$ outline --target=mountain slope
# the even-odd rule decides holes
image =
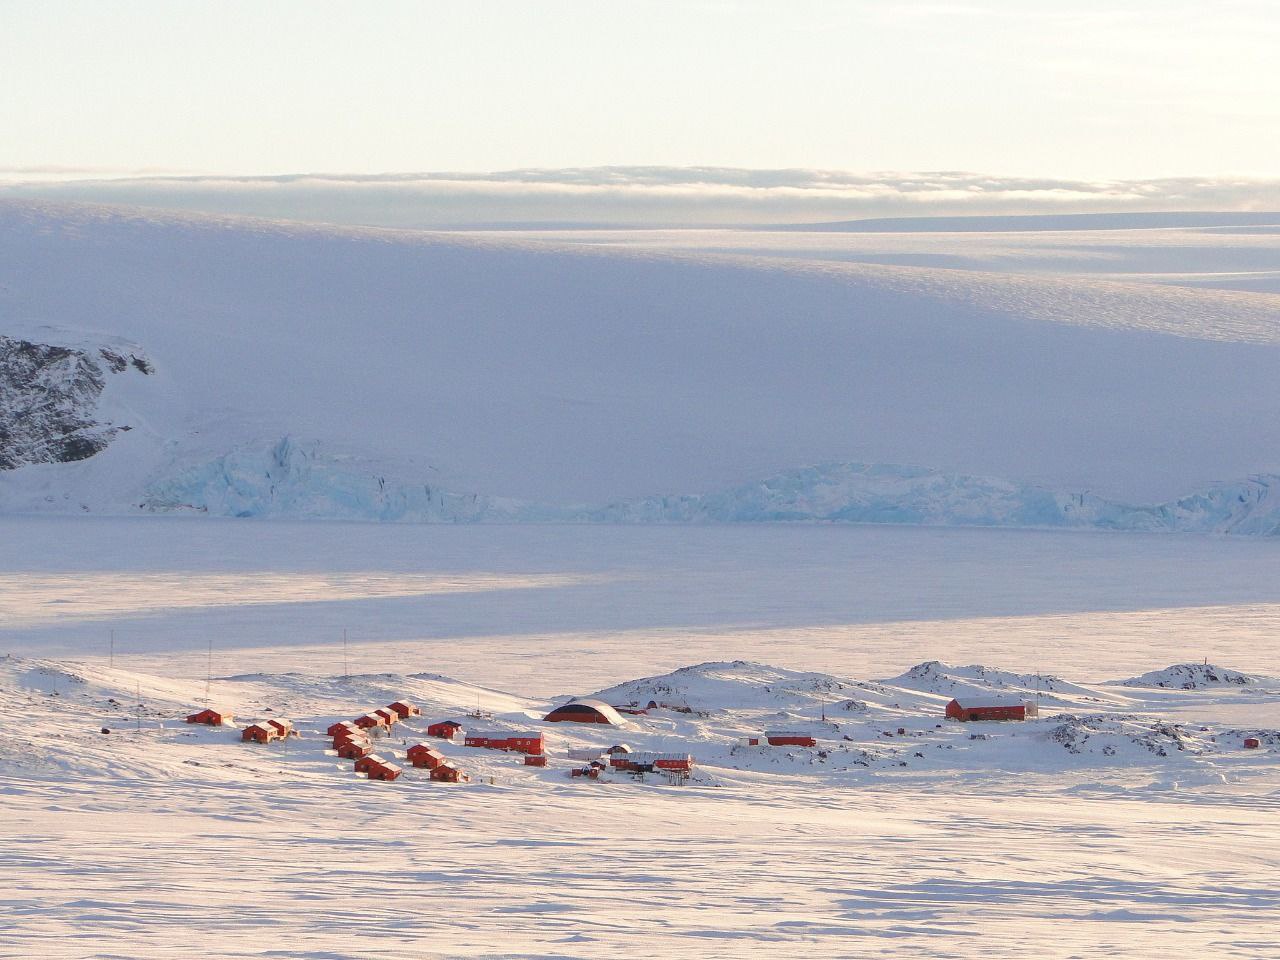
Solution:
[[[0,475],[0,509],[137,510],[140,504],[183,506],[216,476],[222,512],[250,512],[273,496],[275,515],[464,519],[520,501],[545,517],[590,504],[631,502],[659,491],[735,490],[746,478],[782,474],[806,463],[925,464],[939,476],[1016,477],[1037,488],[1087,492],[1106,501],[1157,503],[1207,487],[1206,479],[1280,470],[1280,302],[1269,296],[1054,277],[587,248],[533,242],[166,215],[103,208],[3,202],[0,206],[0,335],[59,348],[122,340],[138,346],[157,373],[109,377],[103,403],[127,411],[132,431],[81,462],[24,466]],[[306,438],[324,453],[308,470],[271,475],[295,492],[281,499],[258,467],[284,437]],[[377,478],[400,485],[403,497],[369,514],[365,489]],[[340,475],[360,477],[356,492],[338,493]],[[1220,516],[1216,504],[1187,507]]]

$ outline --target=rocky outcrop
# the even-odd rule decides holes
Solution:
[[[149,360],[136,354],[102,347],[96,351],[41,343],[0,335],[0,470],[10,470],[30,464],[67,462],[86,459],[103,450],[120,431],[131,429],[127,424],[108,423],[97,416],[98,406],[109,377],[132,369],[145,375],[153,372]]]

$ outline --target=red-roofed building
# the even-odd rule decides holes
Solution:
[[[463,725],[457,721],[448,720],[446,721],[439,721],[428,725],[426,732],[428,736],[452,740],[463,731]]]
[[[1008,720],[1022,720],[1038,716],[1038,707],[1035,703],[1024,700],[1018,697],[981,695],[957,697],[948,703],[945,710],[945,717],[960,721]]]
[[[351,740],[335,745],[338,756],[344,759],[358,760],[372,753],[372,746],[367,742],[356,740]]]
[[[387,781],[393,781],[400,777],[402,770],[399,766],[389,762],[381,762],[370,766],[366,772],[368,780]]]
[[[770,746],[797,746],[812,747],[816,746],[816,739],[811,735],[803,732],[789,731],[765,731],[764,737]]]
[[[268,722],[258,722],[245,727],[242,731],[242,742],[268,743],[281,737],[275,727]]]
[[[430,771],[430,776],[433,781],[456,783],[463,782],[468,782],[470,778],[456,767],[448,763],[438,766]]]
[[[387,709],[391,711],[401,720],[406,719],[411,716],[416,716],[421,714],[421,710],[416,706],[403,700],[398,700],[388,705]]]
[[[434,747],[423,743],[419,743],[409,748],[406,753],[406,757],[414,767],[431,770],[447,762],[446,757]]]
[[[220,726],[231,723],[234,719],[231,714],[209,708],[208,707],[186,717],[186,724],[200,724],[214,726]]]

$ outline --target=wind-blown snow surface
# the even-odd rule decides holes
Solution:
[[[994,477],[1131,504],[1160,503],[1280,468],[1280,307],[1275,296],[1108,277],[1003,271],[991,255],[965,270],[754,253],[623,249],[541,240],[355,230],[18,202],[0,203],[0,334],[56,345],[124,339],[146,352],[156,374],[109,382],[103,399],[135,428],[86,461],[8,470],[0,478],[0,507],[7,511],[136,512],[143,508],[370,519],[468,519],[519,500],[541,517],[618,501],[721,490],[814,463],[921,464],[943,476]],[[285,477],[314,483],[275,500],[271,485],[239,485],[284,438],[296,438],[312,458],[309,473],[282,467]],[[1257,236],[1226,237],[1220,260],[1256,249]]]
[[[1280,541],[896,527],[690,526],[438,526],[45,517],[0,519],[0,652],[0,795],[1,955],[186,957],[195,943],[218,956],[304,958],[409,956],[672,957],[1166,957],[1172,941],[1205,956],[1270,960],[1279,953],[1280,907],[1274,884],[1280,805]],[[458,788],[427,784],[415,773],[392,785],[365,782],[325,749],[324,726],[404,695],[422,704],[424,721],[488,711],[473,727],[546,729],[553,757],[543,772],[507,756],[443,745],[477,779]],[[621,739],[640,749],[693,752],[700,776],[682,788],[654,778],[582,785],[568,778],[566,750]],[[557,696],[594,693],[687,706],[632,718],[617,732],[538,723]],[[972,689],[1038,697],[1044,715],[1032,724],[937,725],[944,702]],[[239,744],[235,733],[174,722],[208,697],[243,721],[281,714],[296,720],[304,736],[263,750]],[[737,740],[767,727],[818,733],[817,750],[744,748]],[[377,747],[400,760],[424,722]],[[1208,674],[1254,680],[1182,689]]]
[[[550,703],[420,673],[335,677],[263,674],[181,682],[82,662],[0,659],[0,707],[21,720],[0,744],[5,872],[12,881],[0,946],[18,956],[177,956],[192,944],[223,957],[458,957],[1002,956],[1155,958],[1167,955],[1169,938],[1208,957],[1263,958],[1280,951],[1280,900],[1274,882],[1280,730],[1211,720],[1222,704],[1280,705],[1280,679],[1263,690],[1134,691],[1070,684],[1026,724],[940,722],[949,691],[796,671],[743,661],[700,664],[602,691],[602,696],[676,696],[684,704],[628,718],[624,730],[539,722]],[[403,759],[430,721],[448,716],[491,730],[546,729],[549,765],[531,770],[510,755],[434,741],[474,782],[437,785]],[[424,710],[375,742],[377,754],[407,768],[397,783],[365,782],[329,748],[326,725],[399,697]],[[568,750],[602,749],[621,739],[640,751],[691,753],[698,764],[687,785],[614,773],[597,782],[570,779]],[[287,715],[301,737],[266,747],[242,744],[236,729],[187,727],[183,715],[206,701],[248,719]],[[780,726],[814,734],[816,748],[744,746],[743,738]],[[966,687],[1007,690],[1001,671],[973,666],[955,672]],[[953,668],[935,662],[903,676],[946,682]],[[1202,720],[1161,716],[1174,707]]]

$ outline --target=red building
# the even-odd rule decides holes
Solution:
[[[529,755],[541,755],[545,753],[545,740],[541,733],[500,734],[496,733],[465,734],[464,745],[468,747],[475,747],[523,753]]]
[[[463,782],[468,782],[470,778],[456,767],[449,763],[445,763],[431,770],[430,777],[433,781],[456,783]]]
[[[378,708],[370,712],[373,716],[381,718],[388,729],[395,723],[400,720],[396,713],[387,708]]]
[[[790,731],[765,731],[764,738],[770,746],[795,746],[812,747],[816,746],[816,739],[807,733]]]
[[[373,766],[385,766],[389,762],[374,753],[366,753],[355,760],[354,769],[356,773],[367,773]]]
[[[406,719],[411,716],[417,716],[421,714],[421,710],[416,706],[405,701],[398,700],[388,705],[387,709],[394,713],[401,720]]]
[[[343,730],[354,731],[360,729],[355,722],[349,721],[340,721],[329,726],[326,731],[326,734],[331,737],[337,736],[339,732]]]
[[[654,760],[653,765],[656,769],[682,771],[687,772],[691,771],[694,764],[693,756],[686,754],[661,754]]]
[[[206,708],[186,717],[186,724],[201,724],[213,726],[220,726],[231,723],[234,719],[231,714],[209,708]]]
[[[1248,737],[1244,739],[1243,744],[1244,748],[1249,749],[1256,749],[1260,748],[1260,738]]]
[[[1017,697],[983,695],[974,697],[968,696],[955,698],[948,703],[945,709],[945,717],[959,721],[1020,720],[1038,716],[1038,707],[1035,703],[1029,702]]]
[[[460,722],[450,720],[436,722],[428,725],[426,732],[428,736],[452,740],[458,732],[462,731],[463,727]]]
[[[358,728],[366,730],[380,727],[384,728],[389,726],[385,719],[375,713],[370,713],[357,718],[354,722]]]
[[[371,765],[366,772],[368,780],[386,781],[390,782],[395,780],[402,774],[402,769],[393,763],[385,762]]]
[[[624,721],[613,706],[598,700],[587,699],[573,701],[555,708],[542,719],[547,722],[596,723],[615,725],[622,725]]]
[[[372,747],[369,743],[356,740],[352,740],[336,745],[337,755],[343,759],[358,760],[371,754],[372,752]]]
[[[267,722],[260,722],[249,725],[242,730],[242,742],[268,743],[281,737],[276,728]]]
[[[339,743],[354,740],[368,742],[369,737],[366,731],[356,728],[352,729],[342,728],[332,735],[335,746]]]
[[[275,729],[281,738],[297,735],[291,720],[281,718],[279,719],[270,719],[265,722]]]
[[[539,754],[541,755],[526,755],[524,758],[524,765],[528,766],[543,767],[547,766],[547,756]]]
[[[419,743],[409,748],[406,753],[407,758],[413,766],[418,768],[433,769],[447,762],[446,757],[435,748],[427,744]]]

